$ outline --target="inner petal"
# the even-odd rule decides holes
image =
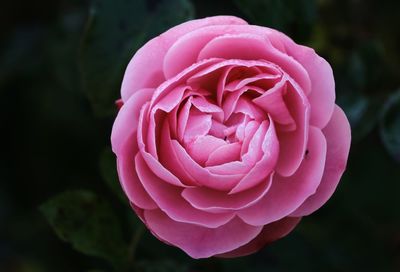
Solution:
[[[223,140],[216,137],[209,135],[205,135],[207,136],[201,136],[197,138],[194,142],[188,145],[186,149],[192,158],[197,162],[202,165],[204,165],[207,160],[212,152],[221,147],[227,145],[227,143]]]
[[[187,123],[184,135],[184,141],[185,143],[189,143],[193,141],[198,137],[207,135],[211,127],[212,121],[212,117],[210,114],[206,114],[192,108],[190,111],[189,117]]]
[[[240,156],[241,144],[236,142],[237,143],[234,143],[223,145],[218,148],[213,152],[210,155],[207,160],[205,164],[206,166],[210,166],[217,165],[225,163],[232,161],[236,161],[240,159]]]

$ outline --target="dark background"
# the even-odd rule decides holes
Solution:
[[[57,1],[53,0],[33,1],[14,0],[2,2],[0,10],[0,131],[3,139],[0,145],[0,272],[79,271],[244,271],[400,271],[400,26],[399,21],[400,1],[274,0],[191,1],[187,0],[151,1],[139,0]],[[352,127],[353,139],[347,170],[334,196],[322,209],[304,219],[292,234],[251,256],[228,260],[220,259],[192,260],[179,250],[161,243],[143,229],[121,194],[115,175],[115,162],[110,150],[110,133],[116,110],[114,104],[125,67],[131,56],[145,41],[174,25],[189,19],[222,14],[238,15],[251,23],[273,27],[285,32],[297,42],[311,46],[331,63],[335,74],[338,104],[346,111]]]

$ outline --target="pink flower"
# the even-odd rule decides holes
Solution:
[[[113,150],[117,157],[118,171],[121,184],[135,211],[152,233],[162,241],[180,248],[195,259],[213,256],[233,257],[253,253],[265,245],[288,234],[304,216],[310,214],[322,206],[332,195],[346,166],[351,137],[349,124],[343,112],[335,103],[335,90],[333,74],[330,65],[310,48],[296,44],[284,34],[272,29],[250,25],[236,17],[219,16],[186,22],[177,26],[148,42],[135,54],[127,68],[122,85],[121,93],[123,104],[114,123],[111,139]]]

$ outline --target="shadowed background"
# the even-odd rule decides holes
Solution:
[[[31,1],[16,0],[3,2],[0,9],[0,126],[2,135],[0,173],[0,272],[81,271],[186,271],[190,272],[239,271],[400,271],[400,31],[398,27],[399,1],[323,0],[233,0],[229,1],[195,0],[119,0],[75,1],[59,0]],[[189,19],[221,14],[241,16],[250,23],[278,28],[298,42],[312,47],[332,65],[336,80],[337,102],[345,111],[351,123],[353,140],[347,170],[335,194],[327,204],[313,215],[304,218],[292,234],[251,256],[229,260],[220,259],[192,260],[179,250],[159,242],[143,228],[129,207],[116,178],[115,161],[110,148],[110,132],[116,112],[114,101],[118,98],[123,72],[132,54],[148,40],[172,26]]]

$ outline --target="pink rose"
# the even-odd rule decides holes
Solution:
[[[162,241],[180,248],[195,259],[213,256],[233,257],[253,253],[265,245],[286,235],[296,226],[302,216],[308,215],[322,206],[332,195],[346,166],[351,137],[349,124],[343,112],[335,103],[335,90],[333,74],[330,65],[313,50],[295,43],[284,34],[272,29],[250,25],[236,17],[219,16],[186,22],[177,26],[150,41],[137,51],[128,66],[123,80],[121,92],[123,104],[114,123],[111,139],[113,150],[117,157],[118,171],[121,184],[135,211],[152,233]]]

